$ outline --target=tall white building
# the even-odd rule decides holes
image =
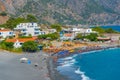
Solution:
[[[12,30],[1,28],[0,31],[0,38],[4,38],[8,37],[13,36],[15,35]]]
[[[13,29],[16,30],[21,30],[19,31],[23,34],[22,35],[26,36],[30,35],[33,36],[37,36],[42,34],[46,34],[44,33],[46,32],[40,31],[40,26],[39,28],[37,23],[20,23],[20,24],[16,26],[17,27]]]

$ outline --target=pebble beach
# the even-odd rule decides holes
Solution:
[[[10,52],[4,51],[0,51],[0,80],[50,80],[49,74],[47,66],[46,59],[49,56],[47,55],[46,54],[42,52],[34,53],[29,53],[19,54],[15,54]],[[20,62],[20,58],[21,58],[24,57],[28,58],[31,62],[31,63],[27,64],[29,63],[22,63]],[[38,65],[37,67],[33,66],[35,65],[36,62]]]

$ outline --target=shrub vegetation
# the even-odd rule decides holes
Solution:
[[[22,49],[23,51],[28,52],[36,52],[38,49],[38,44],[33,41],[28,41],[24,43],[23,42]]]

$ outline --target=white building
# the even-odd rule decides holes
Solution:
[[[4,38],[8,37],[13,36],[15,35],[12,30],[1,28],[0,31],[0,38]]]
[[[46,34],[44,33],[46,32],[40,31],[40,28],[37,23],[19,23],[21,24],[17,25],[17,27],[13,29],[16,30],[21,30],[19,31],[23,34],[22,35],[26,36],[30,35],[33,36],[37,36],[42,34]]]
[[[71,28],[71,31],[75,33],[75,35],[79,33],[84,34],[96,33],[98,33],[94,31],[93,32],[91,28]]]
[[[92,33],[92,29],[88,28],[73,28],[71,29],[73,32],[84,33]]]

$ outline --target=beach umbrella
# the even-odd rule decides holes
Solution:
[[[24,58],[20,58],[20,62],[23,63],[27,62],[28,60],[28,58],[22,57]]]

